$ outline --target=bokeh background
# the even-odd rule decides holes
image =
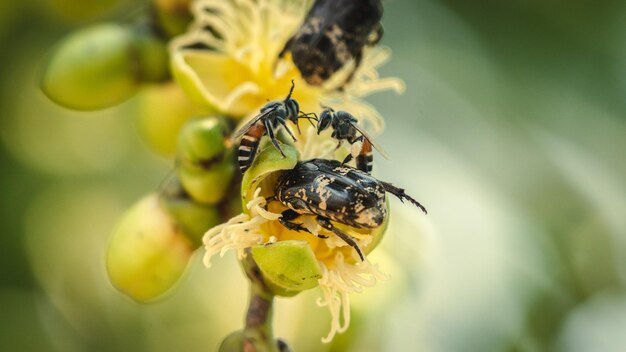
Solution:
[[[408,84],[405,95],[379,94],[368,99],[386,116],[387,130],[378,140],[394,158],[377,162],[378,177],[402,186],[430,209],[426,217],[395,201],[391,227],[381,248],[373,255],[392,279],[353,298],[353,321],[350,331],[324,347],[319,340],[328,330],[328,312],[315,306],[316,290],[277,303],[275,331],[299,351],[618,351],[626,350],[626,3],[620,0],[522,1],[386,0],[383,44],[393,49],[393,60],[381,69],[383,74],[401,77]],[[141,196],[156,189],[172,168],[172,160],[155,155],[142,141],[137,128],[146,99],[145,92],[114,108],[90,113],[68,111],[48,101],[38,89],[38,77],[47,52],[66,34],[79,27],[106,20],[124,21],[137,10],[139,1],[0,1],[0,172],[0,351],[213,351],[226,334],[241,327],[247,294],[244,279],[233,257],[214,261],[214,268],[206,271],[196,257],[177,290],[153,305],[139,305],[116,292],[108,282],[103,262],[107,236],[120,215]]]

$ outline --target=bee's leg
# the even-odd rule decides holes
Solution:
[[[349,153],[344,159],[341,164],[342,166],[350,162],[353,158],[353,157],[352,153]]]
[[[297,141],[297,140],[287,125],[285,120],[279,117],[280,118],[277,118],[278,121],[284,128],[292,138],[294,142]],[[299,132],[300,132],[299,126],[296,124]]]
[[[317,126],[311,121],[313,120],[317,121],[319,120],[318,116],[314,113],[307,113],[309,114],[305,114],[305,118],[306,117],[308,122],[315,128]],[[312,114],[313,118],[311,116]]]
[[[423,205],[422,205],[417,201],[405,193],[405,190],[401,188],[392,185],[392,184],[385,182],[381,181],[382,184],[384,188],[387,192],[391,193],[397,197],[403,202],[405,198],[406,199],[419,208],[427,215],[427,211]]]
[[[302,224],[293,222],[293,221],[302,215],[291,209],[289,209],[282,212],[281,216],[278,220],[283,226],[290,230],[301,232],[306,232],[312,234],[310,230],[303,226]],[[326,236],[318,234],[317,237],[322,238],[329,238]]]
[[[269,137],[271,141],[276,148],[280,152],[283,157],[286,157],[284,153],[280,147],[278,142],[274,135],[274,127],[267,119],[263,121],[263,123],[267,131]]]
[[[339,237],[345,242],[349,245],[354,248],[362,261],[364,261],[364,256],[361,250],[356,243],[353,238],[338,228],[333,225],[329,219],[321,216],[317,216],[316,219],[319,225],[328,230],[331,231]]]

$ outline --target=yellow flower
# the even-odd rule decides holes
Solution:
[[[327,337],[323,338],[322,342],[330,342],[336,333],[344,332],[348,328],[350,320],[349,293],[361,292],[364,287],[373,286],[378,280],[386,278],[376,267],[367,260],[361,262],[355,250],[333,233],[322,228],[315,222],[313,215],[301,215],[302,223],[312,234],[287,230],[278,220],[286,207],[276,200],[267,202],[267,197],[273,195],[277,177],[282,171],[291,169],[297,161],[299,154],[294,147],[287,145],[282,146],[287,157],[283,158],[270,143],[259,154],[250,169],[245,173],[242,185],[242,193],[245,205],[245,212],[234,217],[226,223],[210,229],[204,236],[205,251],[204,263],[209,268],[211,257],[218,253],[223,256],[228,250],[236,250],[239,259],[245,258],[251,248],[253,256],[266,280],[280,288],[274,293],[289,296],[294,295],[303,290],[318,286],[322,289],[323,297],[317,301],[319,306],[327,306],[331,314],[331,329]],[[339,224],[335,224],[351,236],[366,255],[374,249],[384,234],[386,223],[375,229],[357,229]],[[297,259],[267,264],[255,255],[255,250],[266,248],[274,243],[293,243],[293,250]],[[332,153],[335,144],[318,143],[314,138],[306,138],[315,129],[311,127],[306,129],[299,141],[301,149],[310,153],[312,157]],[[308,253],[302,253],[301,243],[307,244]],[[329,237],[325,239],[315,237],[318,233]],[[311,286],[310,279],[317,281]]]
[[[188,32],[172,41],[170,47],[173,73],[178,82],[192,100],[216,111],[236,118],[253,117],[268,100],[282,100],[288,91],[293,79],[297,85],[293,95],[305,112],[317,112],[321,104],[348,111],[364,122],[372,133],[380,133],[384,127],[380,114],[370,105],[359,99],[381,90],[404,91],[404,83],[396,78],[380,78],[376,68],[388,60],[390,54],[388,49],[379,47],[366,49],[363,60],[353,79],[342,92],[328,88],[336,85],[335,81],[328,82],[326,87],[310,86],[303,80],[288,54],[281,60],[278,55],[289,38],[301,24],[307,11],[307,1],[255,0],[199,0],[192,3],[193,22]],[[337,79],[343,78],[338,74]]]
[[[282,100],[290,89],[291,81],[295,81],[294,96],[303,112],[319,112],[321,104],[350,112],[374,135],[381,132],[384,127],[383,120],[377,110],[361,99],[375,92],[385,90],[403,91],[405,85],[398,78],[380,78],[376,69],[390,58],[389,49],[379,47],[366,49],[362,61],[351,82],[340,91],[334,89],[350,69],[349,65],[323,86],[310,86],[303,80],[288,54],[282,58],[278,57],[286,42],[302,23],[310,1],[252,0],[197,0],[192,5],[194,21],[188,32],[172,41],[170,48],[174,77],[192,100],[225,115],[244,121],[258,114],[260,108],[270,100]],[[350,323],[349,294],[373,285],[385,277],[369,260],[361,261],[355,250],[331,232],[320,228],[312,216],[301,216],[303,223],[313,234],[320,233],[330,238],[324,239],[305,233],[288,230],[277,221],[285,207],[277,201],[266,202],[267,197],[272,196],[277,176],[283,171],[293,168],[297,161],[318,157],[341,158],[349,152],[346,148],[336,149],[337,142],[329,138],[329,131],[320,135],[304,121],[300,126],[302,132],[294,144],[281,146],[287,156],[283,158],[273,146],[262,147],[250,169],[246,172],[242,183],[243,213],[208,231],[204,238],[205,250],[204,263],[208,268],[212,256],[235,250],[240,259],[251,253],[266,279],[283,295],[291,295],[316,286],[322,289],[323,297],[317,302],[321,306],[327,306],[332,316],[331,329],[324,342],[329,342],[336,333],[345,331]],[[354,238],[365,255],[372,251],[382,237],[387,224],[373,230],[352,228],[338,223],[334,224]],[[293,261],[274,266],[277,255]],[[268,256],[264,251],[275,251]]]

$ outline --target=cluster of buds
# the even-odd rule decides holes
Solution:
[[[336,333],[345,331],[349,323],[349,293],[358,292],[385,277],[368,260],[360,261],[351,248],[327,230],[319,228],[306,216],[303,220],[310,232],[323,235],[318,237],[288,229],[278,221],[285,207],[271,200],[278,177],[301,161],[317,157],[341,159],[350,152],[346,147],[338,148],[328,133],[319,134],[313,126],[297,126],[301,132],[296,142],[282,139],[282,153],[264,140],[251,167],[242,175],[237,166],[236,152],[237,142],[230,138],[237,126],[256,116],[267,100],[281,99],[295,80],[294,95],[303,111],[317,111],[321,105],[350,111],[375,134],[382,130],[383,121],[377,110],[360,99],[380,90],[402,91],[404,83],[394,78],[380,78],[376,69],[390,57],[388,50],[376,46],[364,51],[358,67],[349,67],[350,84],[337,89],[337,85],[313,85],[317,79],[303,79],[290,54],[283,55],[286,43],[302,24],[311,2],[306,1],[255,0],[153,0],[149,14],[128,25],[109,23],[79,30],[65,38],[52,53],[42,78],[42,90],[59,105],[78,110],[104,109],[124,101],[141,91],[140,129],[145,140],[158,153],[174,156],[174,174],[161,188],[136,203],[122,218],[112,233],[107,251],[107,267],[110,279],[116,288],[139,302],[151,302],[175,286],[196,250],[204,247],[206,266],[214,254],[235,250],[256,293],[266,301],[274,296],[291,296],[319,286],[324,294],[317,304],[329,307],[332,318],[331,331],[324,341],[330,341]],[[386,229],[386,222],[373,229],[357,229],[339,224],[355,241],[366,256],[378,245]],[[259,348],[258,326],[248,323],[245,329],[228,337],[222,346],[250,344]]]

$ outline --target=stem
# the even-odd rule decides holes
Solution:
[[[268,288],[263,278],[259,268],[252,258],[251,252],[247,256],[242,263],[246,274],[250,280],[250,299],[245,321],[243,348],[243,352],[279,352],[278,345],[273,336],[272,325],[273,308],[274,296]]]

